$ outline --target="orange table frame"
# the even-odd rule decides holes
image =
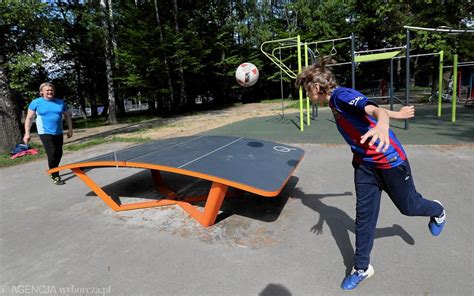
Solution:
[[[76,163],[55,168],[47,171],[48,175],[49,174],[63,170],[70,169],[77,176],[99,197],[114,211],[123,211],[173,205],[178,205],[192,217],[199,222],[202,226],[207,227],[214,224],[224,199],[228,192],[229,187],[235,188],[259,195],[269,197],[277,196],[283,188],[292,174],[291,171],[278,190],[272,192],[263,190],[214,176],[207,175],[183,169],[151,164],[121,161],[117,162],[113,161],[98,161],[92,162]],[[84,170],[86,168],[103,168],[106,167],[128,167],[133,168],[150,169],[156,190],[164,194],[166,198],[154,201],[119,204],[88,176]],[[187,197],[183,198],[171,190],[164,183],[160,171],[162,171],[184,175],[211,181],[212,185],[207,196]],[[192,203],[206,201],[203,211],[201,211]]]

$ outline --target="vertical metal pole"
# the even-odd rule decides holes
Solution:
[[[473,91],[473,81],[474,73],[471,73],[469,85],[468,91],[469,89],[468,100],[469,100],[473,99],[472,95]]]
[[[353,32],[351,35],[351,64],[352,82],[352,88],[355,89],[355,36]]]
[[[304,131],[304,122],[303,115],[304,117],[303,110],[303,90],[301,86],[300,86],[299,90],[300,114],[300,130],[303,131]],[[302,67],[301,48],[301,39],[299,34],[297,37],[297,48],[298,68],[298,73],[301,73],[302,71]]]
[[[442,102],[443,82],[443,73],[444,55],[444,51],[440,51],[439,54],[439,68],[438,95],[438,117],[441,117],[442,113]]]
[[[405,106],[408,106],[409,102],[410,90],[410,32],[407,28],[406,35],[406,77],[405,102]],[[408,124],[408,120],[405,119],[405,131],[409,128]]]
[[[311,122],[310,119],[310,114],[309,97],[307,93],[306,94],[306,105],[307,121],[307,125],[309,126]],[[307,42],[304,42],[304,49],[305,63],[305,67],[309,66],[308,65],[308,49]]]
[[[455,54],[454,56],[453,75],[453,86],[452,105],[452,122],[455,122],[456,120],[456,106],[457,88],[457,84],[458,58],[458,54]]]
[[[282,74],[282,70],[280,67],[280,79],[281,93],[282,115],[282,120],[284,117],[284,102],[283,85]],[[281,48],[279,48],[279,58],[281,62]]]
[[[393,99],[394,95],[393,90],[393,59],[394,58],[390,59],[390,77],[389,94],[390,106],[390,110],[393,110]]]

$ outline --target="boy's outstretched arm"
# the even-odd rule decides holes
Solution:
[[[363,135],[362,134],[360,142],[361,144],[365,143],[368,138],[372,138],[371,139],[368,145],[373,146],[378,139],[379,141],[376,151],[381,152],[379,151],[385,152],[388,148],[390,146],[389,127],[390,116],[386,110],[373,105],[366,105],[364,109],[367,114],[376,118],[377,122],[376,126],[368,131]]]
[[[398,111],[393,111],[386,109],[385,110],[388,114],[390,118],[397,119],[406,119],[413,118],[415,115],[415,107],[413,106],[404,106]]]

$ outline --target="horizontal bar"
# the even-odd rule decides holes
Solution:
[[[474,66],[474,63],[470,64],[465,64],[459,65],[458,63],[457,67],[465,67]],[[455,66],[443,66],[443,68],[452,68]]]
[[[283,42],[292,41],[296,41],[297,37],[289,37],[291,38],[287,38],[275,40],[266,41],[262,43],[261,47],[262,49],[263,45],[271,43]]]
[[[324,43],[334,42],[336,41],[349,40],[351,39],[350,35],[349,37],[345,37],[333,39],[319,41],[307,42],[305,43],[308,45]]]
[[[438,52],[436,53],[429,53],[423,54],[411,55],[410,53],[410,58],[414,57],[429,56],[440,55],[440,53]],[[406,58],[406,56],[399,56],[397,57],[392,58],[394,59],[399,59]]]
[[[400,46],[402,47],[397,47],[385,48],[369,50],[356,51],[353,53],[357,54],[362,53],[367,53],[383,51],[389,51],[401,49],[405,49],[407,47],[405,46]]]
[[[458,33],[474,33],[474,30],[464,29],[464,30],[445,28],[434,28],[418,27],[408,26],[404,26],[405,29],[413,30],[430,31],[439,32]]]
[[[337,63],[325,65],[328,67],[335,66],[343,65],[352,64],[352,62],[340,62],[342,63]]]
[[[369,100],[372,99],[376,100],[379,99],[388,99],[392,97],[388,96],[377,96],[371,97],[367,96],[367,97]]]
[[[320,44],[318,43],[332,42],[332,40],[327,40],[323,41],[307,42],[301,42],[302,47],[305,43],[307,45]],[[286,46],[281,45],[280,47],[276,47],[274,50],[287,48],[296,47],[297,47],[297,44],[292,44],[290,45],[284,45]],[[334,39],[334,41],[336,41],[349,39],[352,37],[344,37],[346,38],[342,38]]]
[[[402,51],[394,51],[392,52],[386,52],[378,53],[363,55],[359,55],[354,57],[355,62],[359,63],[362,62],[367,62],[381,60],[387,59],[391,59],[400,53]]]

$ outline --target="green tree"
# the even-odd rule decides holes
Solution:
[[[17,103],[12,96],[8,84],[8,80],[5,67],[5,56],[0,53],[0,153],[5,153],[11,150],[16,143],[20,142],[21,138],[20,125],[20,121],[18,116]]]

